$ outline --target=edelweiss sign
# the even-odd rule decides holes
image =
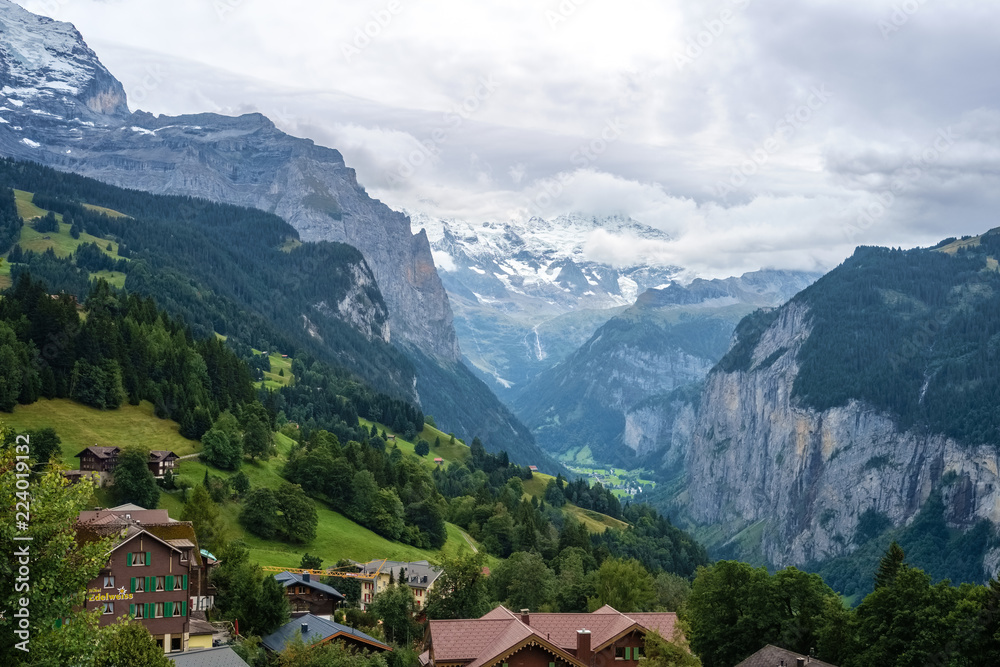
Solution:
[[[114,594],[107,594],[101,593],[91,588],[90,594],[87,599],[88,602],[104,602],[124,600],[129,600],[133,599],[133,594],[126,592],[126,588],[122,587]]]

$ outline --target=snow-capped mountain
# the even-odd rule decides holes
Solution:
[[[614,235],[642,239],[670,240],[664,232],[625,217],[600,218],[576,214],[547,220],[536,217],[523,221],[473,223],[460,220],[440,220],[411,210],[410,215],[414,229],[424,228],[431,244],[432,253],[455,312],[455,323],[464,355],[501,396],[509,401],[511,392],[538,373],[563,359],[589,338],[599,326],[636,300],[638,295],[650,288],[668,286],[681,272],[674,267],[612,266],[589,258],[586,243],[598,229]]]

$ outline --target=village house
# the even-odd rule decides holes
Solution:
[[[200,599],[210,592],[207,569],[203,563],[192,524],[171,519],[166,510],[149,510],[130,503],[114,508],[80,512],[75,528],[78,540],[85,541],[113,536],[114,544],[106,564],[89,586],[85,606],[87,610],[101,609],[100,626],[112,624],[121,616],[129,616],[143,623],[166,653],[211,646],[211,626],[205,623],[193,623],[190,612],[204,602]]]
[[[296,617],[308,614],[326,618],[330,620],[340,602],[346,597],[332,587],[314,580],[308,572],[298,574],[285,571],[273,576],[284,585],[292,616]]]
[[[528,609],[517,613],[500,606],[478,619],[448,620],[431,620],[429,624],[429,648],[421,657],[422,664],[428,667],[612,667],[636,667],[643,654],[645,633],[653,631],[668,639],[673,639],[677,620],[676,613],[621,613],[606,605],[592,613],[530,613]]]
[[[80,459],[79,470],[85,473],[97,473],[101,483],[110,483],[121,451],[119,447],[108,447],[95,445],[85,449],[75,456]],[[174,452],[163,450],[152,450],[149,454],[147,466],[156,478],[160,479],[169,471],[176,470],[179,458]]]
[[[355,563],[360,573],[377,576],[369,580],[362,580],[361,586],[360,605],[363,610],[367,610],[377,594],[385,590],[391,580],[395,583],[408,585],[413,592],[417,608],[422,609],[426,604],[429,593],[442,571],[425,560],[413,562],[403,562],[383,560],[374,560],[367,563]]]

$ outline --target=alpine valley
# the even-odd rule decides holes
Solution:
[[[150,403],[157,417],[173,419],[186,439],[197,442],[229,408],[262,428],[256,405],[289,428],[330,433],[286,448],[284,474],[320,502],[335,504],[360,522],[392,518],[379,534],[418,548],[442,548],[450,538],[475,548],[467,529],[493,557],[577,547],[589,559],[592,545],[690,579],[705,562],[709,554],[776,568],[792,565],[815,571],[844,596],[867,594],[879,558],[893,541],[934,578],[983,583],[1000,569],[1000,230],[909,251],[864,246],[826,275],[768,268],[722,279],[692,278],[684,267],[615,263],[594,250],[600,234],[669,244],[666,232],[632,218],[587,214],[505,221],[440,220],[419,211],[396,211],[370,197],[339,151],[286,134],[260,113],[231,117],[210,113],[171,117],[129,109],[124,89],[72,25],[37,16],[8,0],[0,0],[0,279],[11,295],[0,330],[0,360],[19,371],[0,383],[6,411],[16,403],[85,398],[100,409]],[[657,487],[635,500],[652,502],[665,516],[574,476],[565,465],[617,466],[649,473]],[[147,333],[183,372],[184,382],[168,382],[141,346],[121,331]],[[78,349],[25,315],[75,322],[91,307]],[[406,448],[442,447],[439,462],[406,463],[387,426]],[[347,501],[356,480],[389,510],[365,513]],[[58,373],[35,377],[30,356],[50,353],[66,362]],[[226,391],[210,392],[209,364],[227,371]],[[257,394],[238,368],[237,356],[253,371]],[[529,465],[561,477],[532,476]]]

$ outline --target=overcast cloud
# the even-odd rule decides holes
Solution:
[[[703,276],[724,276],[764,267],[828,270],[860,244],[929,245],[947,236],[979,233],[995,226],[1000,179],[1000,4],[969,0],[813,0],[795,3],[759,0],[659,1],[561,0],[371,0],[20,0],[31,11],[73,22],[128,91],[131,108],[169,114],[209,111],[231,114],[260,110],[288,132],[340,149],[370,193],[395,208],[478,221],[567,213],[623,213],[669,232],[672,242],[643,243],[599,233],[587,243],[595,260],[682,265]]]

